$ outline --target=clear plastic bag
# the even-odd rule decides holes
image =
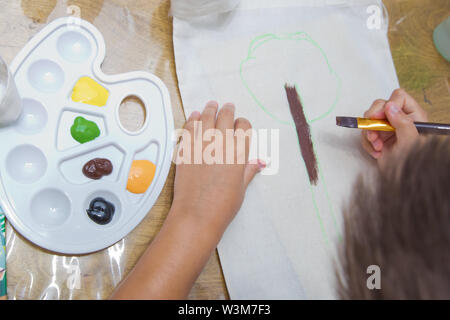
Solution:
[[[168,86],[171,97],[176,128],[181,127],[185,121],[178,93],[172,47],[171,28],[169,13],[170,2],[164,1],[93,0],[41,1],[30,0],[14,1],[0,0],[0,34],[0,54],[8,64],[33,35],[48,23],[57,18],[67,16],[80,17],[95,25],[103,35],[106,45],[106,57],[101,69],[107,74],[116,74],[130,71],[143,70],[156,74]],[[173,170],[171,170],[165,186],[156,203],[144,220],[128,236],[109,248],[92,254],[76,256],[65,256],[44,250],[25,239],[8,224],[6,237],[7,247],[7,275],[9,299],[106,299],[117,285],[131,269],[161,227],[172,201],[173,183]],[[226,291],[220,271],[219,262],[215,254],[191,292],[190,298],[224,298]],[[126,120],[133,128],[135,118],[128,116]]]

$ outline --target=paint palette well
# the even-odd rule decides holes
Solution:
[[[104,75],[100,68],[105,55],[104,39],[96,28],[84,20],[71,18],[62,18],[52,22],[30,40],[13,61],[11,68],[22,100],[23,110],[21,117],[14,125],[0,129],[1,150],[0,157],[0,203],[13,226],[25,237],[36,244],[49,250],[69,254],[79,254],[92,252],[108,247],[124,237],[146,216],[162,190],[170,167],[173,148],[171,137],[174,127],[168,90],[159,78],[146,72],[134,72],[117,75]],[[140,98],[145,108],[146,120],[138,132],[130,132],[120,123],[119,110],[121,102],[129,96]],[[127,190],[129,172],[134,160],[147,160],[155,165],[156,171],[149,187],[143,193],[135,194]],[[86,214],[92,199],[103,198],[115,207],[113,219],[105,225],[96,223]],[[106,158],[112,162],[113,173],[98,180],[89,179],[82,174],[83,165],[93,158]],[[95,123],[100,133],[92,140],[81,143],[70,133],[74,122],[79,117]],[[73,92],[81,79],[89,79],[88,85],[95,85],[94,90],[81,86],[87,93],[85,101],[79,91]]]

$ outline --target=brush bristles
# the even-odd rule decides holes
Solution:
[[[358,123],[357,118],[349,117],[336,117],[336,125],[341,127],[354,128],[358,128]]]

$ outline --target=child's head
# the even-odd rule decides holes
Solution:
[[[381,172],[374,182],[369,185],[360,178],[356,185],[353,199],[345,214],[344,237],[341,248],[341,268],[339,275],[339,292],[342,298],[353,299],[450,299],[450,139],[432,138],[422,139],[403,159],[391,159],[392,166]],[[367,273],[367,268],[372,265],[379,266],[381,278],[381,289],[368,290],[367,279],[372,275]]]

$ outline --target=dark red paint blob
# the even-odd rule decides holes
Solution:
[[[96,158],[89,161],[83,166],[83,170],[82,171],[85,176],[91,179],[97,180],[102,178],[103,176],[108,175],[112,173],[113,167],[111,161],[107,159],[97,158]]]

